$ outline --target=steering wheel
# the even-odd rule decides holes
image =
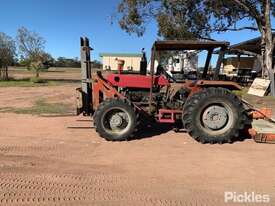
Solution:
[[[176,79],[172,76],[171,72],[170,74],[160,65],[158,65],[156,75],[160,75],[163,74],[169,81],[176,82]]]

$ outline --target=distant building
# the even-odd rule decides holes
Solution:
[[[249,75],[252,71],[258,72],[261,71],[261,66],[259,60],[255,57],[229,57],[225,59],[224,60],[222,73],[228,76],[237,76],[243,74]]]
[[[225,67],[224,72],[227,76],[233,74],[231,75],[235,75],[239,76],[243,73],[247,74],[251,76],[252,75],[255,77],[261,74],[262,78],[263,77],[267,75],[267,71],[262,71],[260,60],[261,59],[258,59],[261,54],[262,50],[261,43],[261,37],[257,37],[259,38],[250,39],[246,41],[230,46],[226,51],[226,55],[230,55],[236,58],[228,58],[228,60],[225,60]],[[275,60],[275,52],[273,52],[273,57]],[[271,35],[275,38],[275,32]]]
[[[117,63],[117,59],[120,59],[125,61],[124,68],[124,70],[129,71],[139,71],[140,69],[140,63],[142,56],[142,54],[123,53],[101,53],[100,56],[102,59],[103,66],[103,70],[117,70],[118,65]]]

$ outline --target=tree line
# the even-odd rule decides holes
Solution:
[[[8,70],[8,66],[16,66],[25,67],[29,70],[33,71],[36,77],[40,77],[39,76],[40,71],[48,69],[50,67],[67,67],[80,68],[81,64],[79,58],[73,58],[59,57],[55,59],[50,54],[45,51],[45,39],[35,32],[31,31],[24,27],[18,29],[16,37],[14,39],[8,35],[0,31],[0,79],[7,80],[9,79]],[[101,67],[101,63],[97,61],[93,61],[95,67]]]

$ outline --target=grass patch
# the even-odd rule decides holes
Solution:
[[[27,78],[25,79],[20,79],[0,80],[0,87],[31,87],[48,86],[54,86],[58,85],[59,82],[55,81],[49,81],[37,78],[30,78],[32,79]]]
[[[233,93],[240,97],[247,95],[248,89],[249,88],[244,88],[241,90],[234,90]]]
[[[32,77],[31,79],[30,77],[30,82],[37,84],[43,84],[47,83],[47,81],[43,79],[36,77]]]
[[[275,97],[273,96],[266,96],[264,97],[268,100],[275,100]]]
[[[43,99],[38,99],[32,107],[22,108],[14,108],[10,107],[0,108],[0,112],[4,112],[7,113],[9,112],[19,114],[30,114],[34,115],[49,114],[60,114],[62,115],[70,113],[71,109],[70,105],[62,103],[48,103]]]
[[[251,97],[255,97],[255,99],[259,99],[260,98],[266,100],[275,100],[275,97],[271,96],[269,95],[271,94],[265,94],[265,96],[261,97],[256,96],[251,94],[248,94],[249,88],[250,87],[246,87],[241,90],[234,90],[233,93],[240,97],[246,97],[250,96]]]

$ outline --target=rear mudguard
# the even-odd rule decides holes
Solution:
[[[241,90],[242,88],[241,86],[234,82],[228,81],[221,81],[205,80],[200,80],[196,81],[194,86],[205,87],[220,87],[225,88],[231,90]]]

